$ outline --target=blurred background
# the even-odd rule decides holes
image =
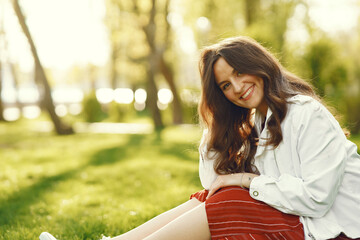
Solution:
[[[35,127],[42,131],[56,131],[59,135],[89,130],[89,123],[139,123],[131,128],[125,128],[129,131],[148,131],[170,125],[188,123],[197,123],[196,109],[200,93],[200,83],[197,64],[201,48],[227,37],[242,35],[250,36],[264,45],[277,56],[285,67],[311,82],[326,102],[338,112],[344,125],[356,134],[360,132],[360,0],[354,0],[136,0],[17,0],[0,0],[0,121],[13,122],[22,119],[32,119]],[[115,131],[115,125],[107,125]]]
[[[200,82],[198,70],[199,52],[203,47],[228,37],[247,35],[259,41],[278,57],[286,68],[312,83],[341,122],[352,133],[350,139],[360,146],[360,0],[0,0],[0,240],[37,239],[42,231],[52,232],[58,239],[86,240],[100,239],[102,234],[116,236],[133,228],[159,214],[188,200],[190,194],[202,189],[198,175],[198,146],[202,131],[198,125],[197,106],[200,95]]]

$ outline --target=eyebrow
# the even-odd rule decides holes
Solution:
[[[217,84],[220,88],[222,84],[225,84],[223,83],[229,80],[226,79]],[[233,68],[231,75],[232,73],[232,75],[236,73],[237,72],[239,72]]]

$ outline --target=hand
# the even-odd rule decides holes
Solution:
[[[237,173],[233,174],[223,175],[218,176],[211,186],[208,194],[207,199],[215,193],[218,189],[229,186],[239,186],[243,188],[249,188],[252,180],[253,180],[253,178],[258,176],[258,175],[250,173]]]

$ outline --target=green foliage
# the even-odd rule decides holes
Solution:
[[[294,12],[295,7],[302,1],[299,0],[270,0],[261,2],[258,7],[247,12],[246,15],[250,15],[254,17],[253,22],[249,23],[244,30],[245,34],[250,36],[258,41],[263,45],[268,48],[276,54],[279,53],[283,53],[284,49],[285,41],[285,34],[287,30],[287,22]],[[255,14],[255,10],[259,12],[259,8],[261,10],[261,14]],[[248,0],[244,2],[248,2],[250,3],[254,0]]]
[[[318,93],[332,106],[337,110],[344,119],[343,124],[353,133],[360,133],[360,107],[359,109],[360,101],[357,78],[355,77],[356,71],[354,73],[354,64],[349,57],[342,52],[345,50],[340,50],[339,43],[329,37],[323,36],[310,42],[309,42],[306,48],[301,67],[305,69],[306,75],[310,78]]]
[[[354,134],[350,136],[350,140],[355,143],[358,147],[358,152],[360,155],[360,134]]]
[[[136,114],[135,110],[132,104],[119,104],[115,102],[110,102],[108,109],[109,107],[108,113],[109,117],[108,117],[107,121],[116,122],[127,122],[128,119],[134,119],[134,118]]]
[[[183,108],[184,122],[187,123],[194,124],[198,124],[199,122],[197,108],[198,107],[197,104],[191,103],[185,103],[183,104]]]
[[[116,236],[137,226],[149,219],[187,200],[190,194],[201,189],[198,174],[198,158],[197,147],[201,134],[199,128],[187,127],[168,128],[153,134],[143,135],[78,134],[70,136],[55,136],[51,133],[34,132],[34,125],[39,123],[27,121],[20,121],[16,123],[0,123],[0,131],[2,136],[0,140],[2,168],[0,175],[0,240],[29,239],[37,239],[41,231],[49,231],[60,239],[100,239],[101,234]]]
[[[82,104],[83,104],[83,111],[82,113],[85,120],[85,121],[90,122],[98,122],[103,120],[106,116],[105,112],[102,110],[102,106],[101,105],[98,101],[96,97],[95,91],[92,91],[84,97]]]
[[[339,57],[339,53],[335,44],[335,42],[328,38],[323,37],[308,44],[304,55],[305,63],[307,64],[309,76],[312,80],[313,85],[315,86],[321,96],[323,96],[328,93],[326,93],[326,86],[331,83],[338,85],[343,79],[340,73],[341,71],[346,78],[346,72],[344,75],[343,67],[340,62]]]
[[[356,96],[348,97],[345,99],[346,103],[345,111],[346,119],[346,124],[349,129],[351,132],[352,133],[359,134],[360,132],[360,112],[359,108],[360,104],[360,96],[358,95]]]

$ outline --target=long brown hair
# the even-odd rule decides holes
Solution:
[[[237,106],[228,100],[216,83],[213,67],[216,61],[221,57],[225,59],[227,63],[237,71],[241,73],[254,75],[262,78],[264,82],[264,98],[273,115],[268,119],[267,126],[270,133],[270,137],[267,141],[266,145],[272,145],[276,148],[283,139],[280,125],[287,113],[287,99],[297,94],[302,94],[312,96],[317,98],[310,84],[287,71],[270,52],[254,40],[248,37],[236,37],[224,40],[219,43],[206,48],[202,52],[199,64],[199,68],[201,77],[202,93],[198,109],[201,120],[209,130],[208,148],[214,150],[219,153],[214,166],[217,173],[222,174],[238,172],[258,172],[253,164],[253,161],[257,146],[258,138],[258,134],[255,130],[251,122],[252,114],[252,109],[248,109]]]

